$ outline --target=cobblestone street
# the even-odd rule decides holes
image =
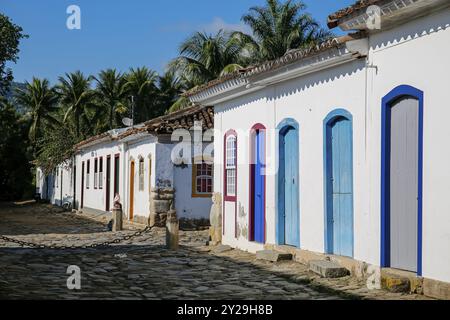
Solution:
[[[15,244],[0,240],[0,299],[347,299],[422,299],[422,296],[393,294],[382,291],[369,291],[358,281],[349,277],[337,280],[320,279],[307,271],[305,266],[292,262],[274,264],[255,260],[255,255],[235,250],[219,253],[204,246],[207,239],[207,231],[181,232],[181,247],[179,251],[169,251],[164,248],[165,234],[164,229],[153,229],[149,233],[107,248],[63,250],[22,248]],[[126,225],[128,230],[120,233],[107,232],[106,219],[94,219],[69,213],[64,213],[59,209],[46,205],[24,204],[19,205],[1,204],[0,213],[0,235],[41,244],[62,246],[74,244],[78,246],[110,240],[132,233],[141,227]],[[81,268],[81,290],[67,290],[67,269],[71,264]]]

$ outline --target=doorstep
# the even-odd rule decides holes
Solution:
[[[394,292],[401,292],[421,294],[432,298],[446,300],[450,300],[450,283],[448,283],[432,279],[419,277],[416,273],[395,269],[388,268],[384,268],[381,273],[382,287],[387,290]]]
[[[407,271],[390,268],[383,268],[381,271],[381,284],[382,288],[391,292],[400,293],[408,293],[423,294],[423,278],[418,277],[416,273]]]
[[[450,283],[440,281],[427,278],[418,277],[415,273],[412,273],[394,269],[381,269],[381,283],[382,287],[389,291],[402,290],[401,292],[421,294],[428,297],[439,299],[450,300]],[[313,261],[318,260],[328,260],[336,263],[350,271],[351,276],[365,280],[370,276],[367,272],[369,264],[349,258],[313,252],[289,246],[267,244],[263,247],[267,250],[275,250],[284,253],[292,254],[293,260],[307,266]]]
[[[325,254],[304,250],[294,247],[283,245],[275,245],[267,244],[264,249],[279,251],[279,252],[292,254],[293,260],[302,264],[309,266],[311,262],[319,260],[325,260],[333,262],[348,270],[352,276],[361,279],[367,279],[367,272],[368,264],[351,258],[332,255]]]

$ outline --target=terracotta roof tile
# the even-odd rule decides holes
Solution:
[[[155,133],[153,134],[169,133],[178,128],[190,129],[194,121],[199,120],[204,120],[203,125],[204,129],[212,128],[214,121],[214,115],[211,107],[204,107],[197,105],[192,107],[184,109],[156,118],[136,126],[135,127],[109,131],[89,138],[75,145],[75,150],[78,150],[84,147],[103,140],[114,141],[118,141],[134,135],[145,133]]]
[[[338,26],[340,22],[340,20],[368,7],[372,5],[379,5],[386,2],[388,2],[391,0],[360,0],[358,1],[357,1],[352,5],[342,9],[328,16],[328,26],[330,29],[334,28]]]
[[[249,77],[272,71],[300,60],[308,58],[330,49],[338,47],[347,41],[357,39],[362,37],[363,33],[358,32],[353,34],[331,39],[323,42],[318,45],[311,46],[307,48],[296,49],[288,51],[285,55],[277,59],[265,62],[258,65],[249,67],[224,76],[200,86],[193,88],[184,94],[185,97],[190,97],[216,86],[231,80]]]

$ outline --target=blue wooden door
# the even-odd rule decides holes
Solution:
[[[352,181],[353,175],[352,144],[352,122],[345,118],[339,116],[330,126],[328,131],[330,148],[327,148],[328,152],[329,170],[328,176],[330,188],[328,198],[328,242],[328,252],[334,254],[344,256],[353,257],[353,185]]]
[[[254,241],[260,243],[265,243],[265,223],[264,219],[265,213],[265,190],[264,171],[263,171],[265,167],[264,163],[265,151],[265,133],[261,130],[256,131],[254,151],[255,149],[254,182],[254,228]]]
[[[280,149],[280,172],[281,178],[280,182],[281,192],[281,199],[279,199],[281,206],[280,214],[282,215],[281,219],[284,226],[284,244],[298,247],[300,246],[299,209],[299,192],[298,169],[299,164],[298,147],[298,134],[294,127],[289,127],[282,131]]]

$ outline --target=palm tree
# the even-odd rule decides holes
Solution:
[[[97,83],[96,89],[99,100],[99,104],[103,106],[108,112],[108,126],[110,130],[120,126],[120,115],[126,111],[126,107],[124,103],[126,96],[126,92],[125,87],[126,81],[125,77],[114,69],[106,69],[108,70],[101,71],[98,78],[93,77]]]
[[[156,84],[158,77],[157,73],[145,67],[135,69],[131,68],[129,73],[125,76],[126,80],[125,86],[127,94],[134,97],[135,104],[133,117],[136,123],[142,122],[150,119],[154,113],[153,107],[155,102],[155,97],[157,92],[157,88]]]
[[[173,112],[183,108],[189,104],[186,104],[187,100],[180,95],[187,90],[186,83],[183,79],[179,77],[172,71],[167,71],[163,76],[159,76],[158,83],[158,110],[160,110],[161,114]]]
[[[60,100],[61,105],[67,109],[64,116],[64,124],[69,120],[71,120],[75,127],[75,133],[77,138],[86,138],[87,135],[93,131],[92,124],[94,122],[92,118],[98,113],[95,109],[98,109],[95,103],[95,93],[91,88],[92,77],[86,77],[79,71],[70,74],[66,73],[64,77],[59,77],[59,85],[57,86],[57,90]]]
[[[220,76],[242,68],[240,64],[240,55],[241,49],[235,42],[231,42],[229,35],[221,29],[217,34],[211,35],[204,33],[198,32],[186,40],[182,43],[179,50],[180,56],[171,62],[169,68],[193,86],[201,85]]]
[[[251,63],[255,63],[278,58],[283,56],[288,50],[311,46],[332,37],[331,33],[321,28],[317,22],[308,14],[304,12],[306,5],[301,1],[288,0],[282,4],[277,0],[267,0],[266,6],[260,8],[259,6],[250,8],[249,13],[242,17],[242,21],[249,26],[252,30],[253,35],[249,35],[242,32],[234,32],[231,37],[233,43],[241,47],[243,53]]]
[[[33,144],[35,145],[37,141],[42,135],[43,125],[55,126],[59,123],[54,116],[54,115],[57,110],[57,96],[54,88],[51,88],[48,79],[43,79],[33,78],[31,83],[27,82],[25,83],[25,87],[21,88],[17,88],[15,98],[18,103],[29,110],[31,121],[31,125],[29,131],[29,137]]]

